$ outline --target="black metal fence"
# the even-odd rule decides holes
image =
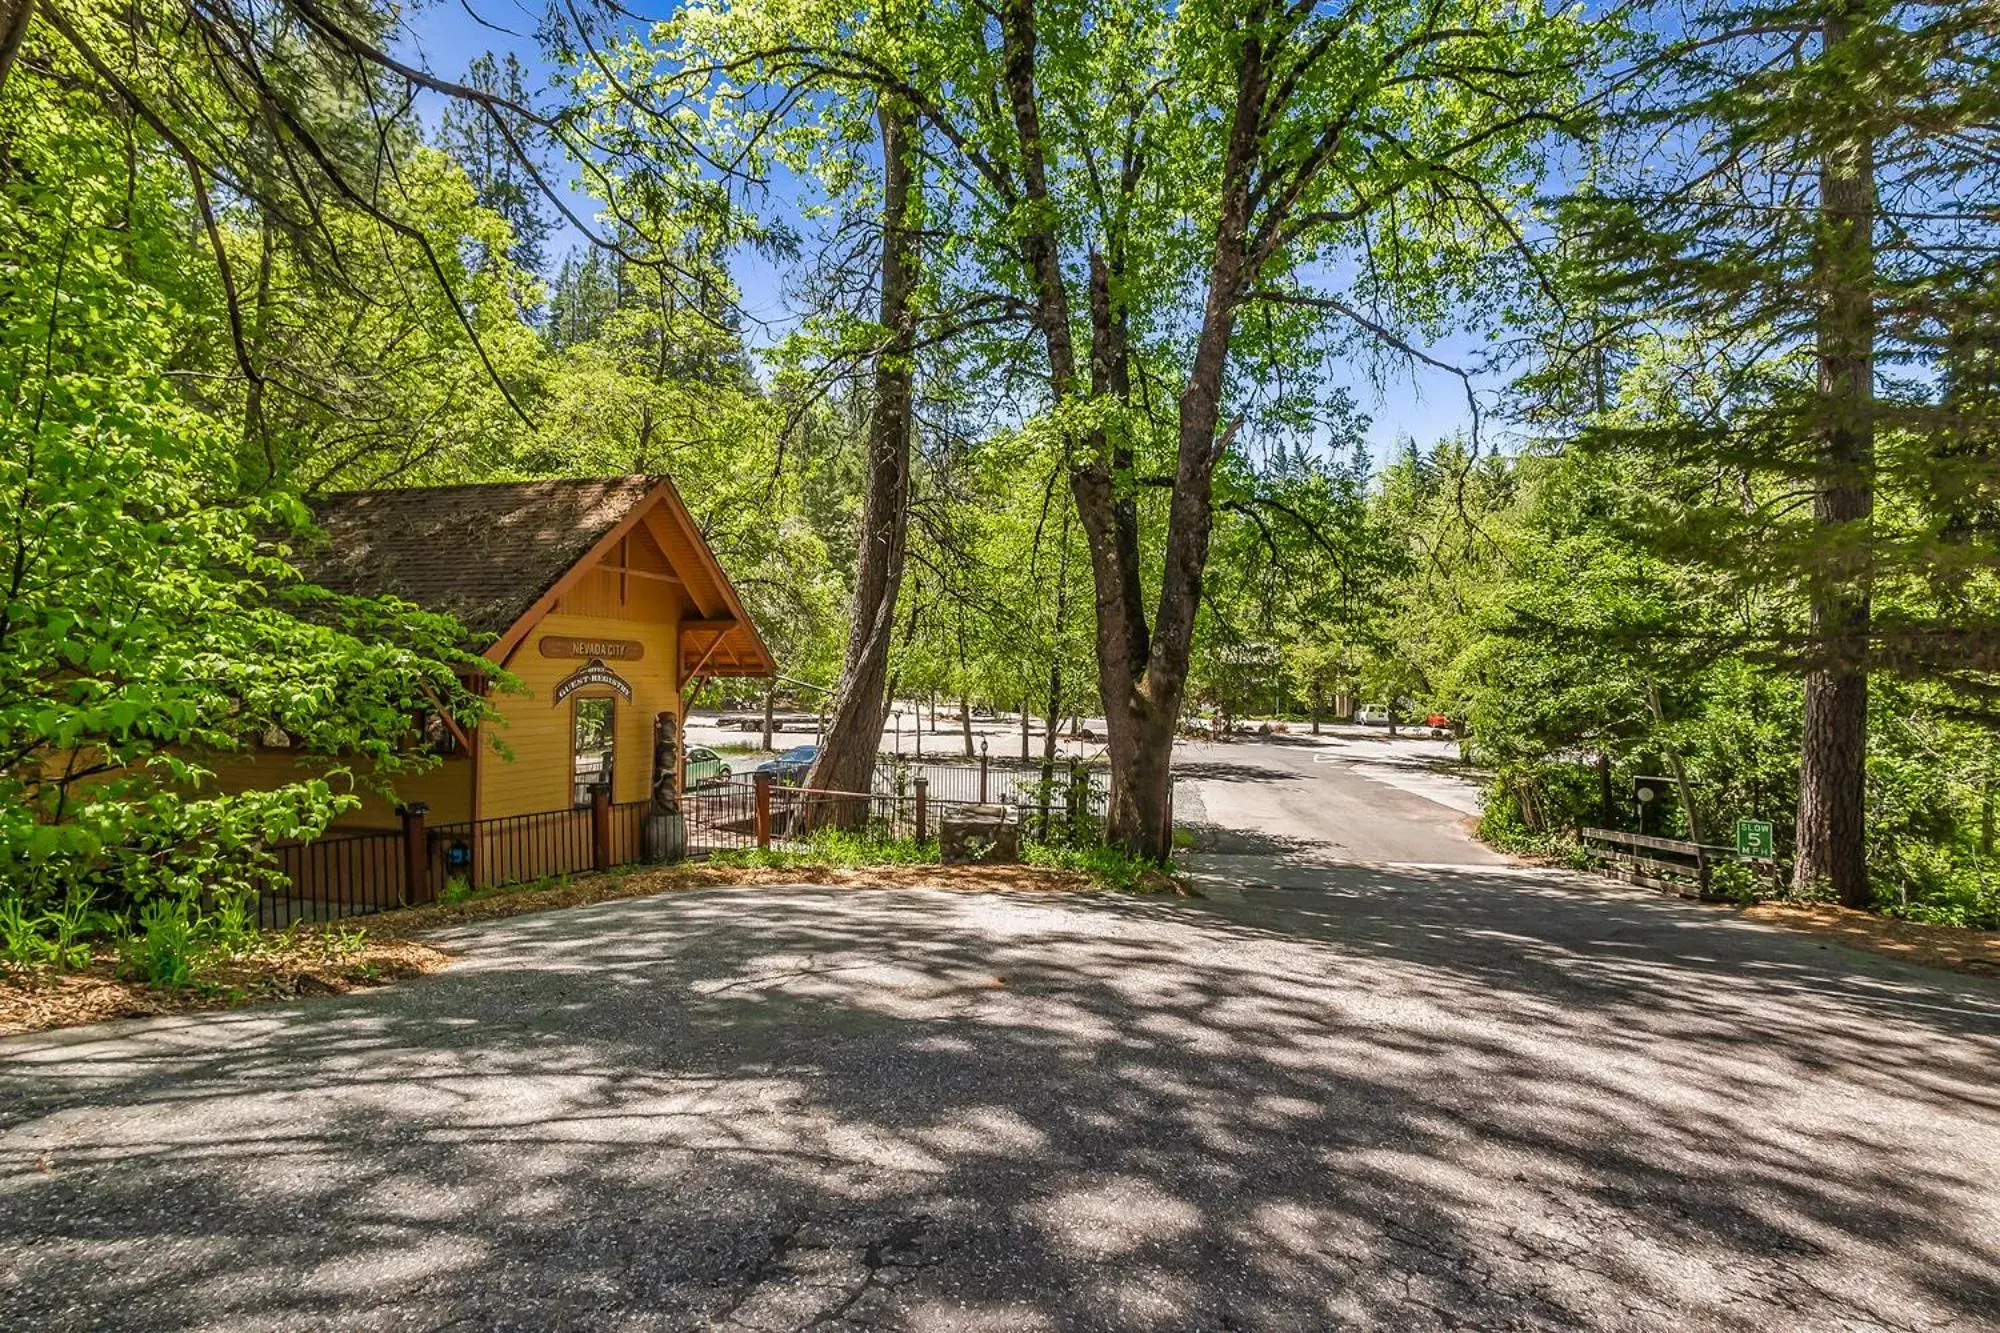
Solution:
[[[430,902],[457,892],[512,885],[634,864],[664,849],[646,847],[645,824],[649,802],[612,803],[601,799],[591,806],[426,827],[420,811],[405,812],[402,830],[329,836],[271,849],[286,886],[263,895],[259,915],[266,926],[328,921]],[[889,759],[878,765],[871,792],[839,792],[741,780],[696,789],[682,796],[684,852],[692,857],[748,848],[798,849],[829,828],[873,838],[929,840],[955,811],[978,803],[1016,806],[1023,841],[1080,844],[1100,839],[1109,797],[1104,770],[1075,761],[1061,761],[1046,775],[1038,765],[919,763]]]
[[[281,928],[297,921],[324,922],[352,915],[376,912],[403,905],[409,895],[411,869],[407,841],[401,831],[376,834],[331,834],[310,842],[279,845],[271,850],[279,871],[285,878],[285,888],[264,893],[259,900],[260,925]]]
[[[746,780],[712,785],[683,793],[682,806],[688,853],[698,855],[758,846],[754,784]]]
[[[486,888],[557,877],[639,861],[642,823],[649,802],[643,802],[607,803],[602,812],[590,806],[446,825],[428,830],[426,837],[433,880],[443,891],[456,884],[468,888]]]
[[[1100,839],[1109,802],[1109,779],[1106,767],[1067,757],[1046,765],[1034,761],[992,760],[983,755],[971,761],[918,760],[889,755],[877,761],[874,784],[876,792],[893,795],[912,795],[919,779],[923,779],[930,808],[947,811],[960,804],[1002,804],[1017,807],[1025,841],[1081,843]]]

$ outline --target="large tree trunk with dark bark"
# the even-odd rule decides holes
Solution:
[[[908,224],[908,211],[917,188],[913,119],[898,99],[884,95],[878,106],[884,162],[880,319],[885,339],[874,365],[874,404],[868,432],[868,457],[850,634],[825,739],[807,781],[815,789],[869,792],[888,705],[886,690],[895,611],[904,569],[908,520],[912,409],[913,298],[917,267],[917,237]],[[865,802],[855,804],[865,816]]]
[[[1866,872],[1865,771],[1871,605],[1869,535],[1874,485],[1873,394],[1873,143],[1859,132],[1825,152],[1820,168],[1821,240],[1815,263],[1820,294],[1817,337],[1821,424],[1814,519],[1825,544],[1812,576],[1810,595],[1811,658],[1806,675],[1794,883],[1802,891],[1825,885],[1847,906],[1866,907],[1872,898]],[[1828,20],[1822,34],[1829,48],[1845,40],[1851,27],[1844,17]]]
[[[1220,429],[1222,395],[1235,319],[1253,269],[1247,253],[1251,168],[1258,150],[1258,124],[1270,82],[1259,44],[1250,38],[1238,54],[1237,95],[1220,182],[1221,204],[1211,257],[1206,303],[1186,384],[1179,400],[1178,446],[1157,612],[1150,628],[1147,622],[1129,440],[1101,433],[1081,445],[1070,483],[1090,549],[1096,598],[1098,678],[1106,719],[1111,778],[1107,839],[1135,855],[1164,861],[1172,852],[1171,757],[1183,697],[1213,518],[1212,477],[1232,432]],[[1021,191],[1043,216],[1053,216],[1042,145],[1035,64],[1036,36],[1033,0],[1006,0],[1000,16],[1006,90],[1021,149]],[[1018,240],[1023,267],[1034,290],[1037,322],[1049,352],[1051,397],[1060,404],[1077,394],[1080,379],[1070,327],[1070,307],[1054,232],[1030,226]],[[1092,253],[1090,266],[1091,394],[1130,400],[1129,351],[1121,286],[1121,236],[1111,235],[1104,255]],[[1136,179],[1137,163],[1127,159],[1124,185]]]

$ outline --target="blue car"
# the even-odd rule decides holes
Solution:
[[[797,785],[803,782],[819,752],[816,745],[800,745],[786,751],[775,758],[758,765],[755,772],[761,774],[770,774],[774,781],[782,785]]]

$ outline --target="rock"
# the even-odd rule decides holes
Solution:
[[[1016,863],[1019,859],[1019,823],[1015,806],[986,804],[959,807],[957,811],[940,819],[939,832],[941,859],[946,863]]]

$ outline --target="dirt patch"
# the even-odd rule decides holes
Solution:
[[[302,935],[273,944],[255,956],[233,959],[210,968],[199,984],[170,991],[119,976],[120,960],[108,952],[94,958],[89,966],[71,973],[0,977],[0,1035],[11,1035],[123,1018],[223,1009],[243,1005],[351,992],[442,968],[449,960],[442,951],[407,939],[371,939],[354,949],[330,952],[317,936]]]
[[[2000,932],[1916,923],[1884,917],[1870,912],[1827,904],[1805,905],[1770,902],[1737,909],[1747,919],[1820,936],[1845,946],[1934,967],[1989,977],[2000,977]]]

